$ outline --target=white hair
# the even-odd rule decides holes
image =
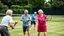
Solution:
[[[6,11],[7,16],[8,15],[11,13],[13,13],[13,11],[9,9]]]
[[[44,13],[42,9],[39,9],[38,12]]]
[[[36,11],[33,13],[38,13]]]
[[[28,13],[28,10],[23,11],[26,12],[27,11]]]

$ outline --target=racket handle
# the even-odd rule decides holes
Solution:
[[[16,26],[17,22],[15,22],[14,27]]]

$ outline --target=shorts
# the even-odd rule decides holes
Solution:
[[[29,31],[29,26],[23,26],[23,32]]]
[[[36,22],[35,21],[31,21],[31,25],[34,25],[32,24],[36,25]]]

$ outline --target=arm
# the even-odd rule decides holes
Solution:
[[[36,22],[38,22],[38,15],[36,18]]]
[[[13,21],[11,17],[9,23],[9,24],[12,29],[14,29],[14,26],[12,24],[16,25],[17,23],[17,21]]]
[[[24,19],[23,14],[20,19],[20,21],[24,21]]]
[[[9,24],[12,29],[14,29],[14,28],[11,22]]]
[[[44,21],[48,21],[48,19],[46,15],[45,14],[45,18]]]
[[[31,21],[31,16],[29,14],[29,18],[26,20]]]

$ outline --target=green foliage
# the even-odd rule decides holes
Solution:
[[[48,2],[45,1],[47,0],[5,0],[7,1],[3,0],[0,0],[0,10],[1,12],[0,13],[5,13],[5,11],[9,8],[10,10],[10,8],[16,12],[13,13],[17,14],[21,13],[19,14],[23,13],[24,10],[27,9],[29,10],[29,13],[33,13],[32,10],[32,8],[53,8],[51,7],[60,8],[64,8],[64,0],[51,0]]]
[[[44,6],[45,0],[32,0],[31,5],[32,3],[33,8],[44,8]]]
[[[51,5],[51,7],[61,8],[64,7],[64,0],[52,0],[49,2]]]
[[[24,7],[22,6],[17,5],[13,5],[12,4],[11,9],[13,9],[14,13],[17,14],[22,14],[24,10]]]
[[[24,10],[27,9],[28,9],[31,14],[32,12],[31,13],[32,9],[32,5],[30,4],[25,6],[13,5],[11,6],[11,10],[12,8],[15,14],[23,14]]]
[[[24,9],[25,9],[29,10],[29,14],[33,13],[32,12],[32,6],[33,5],[29,4],[25,6],[24,5]]]
[[[3,5],[3,2],[2,4],[0,0],[0,13],[3,13],[4,14],[8,8],[7,5]]]
[[[44,5],[44,8],[50,8],[51,7],[51,3],[50,5],[47,1]]]

